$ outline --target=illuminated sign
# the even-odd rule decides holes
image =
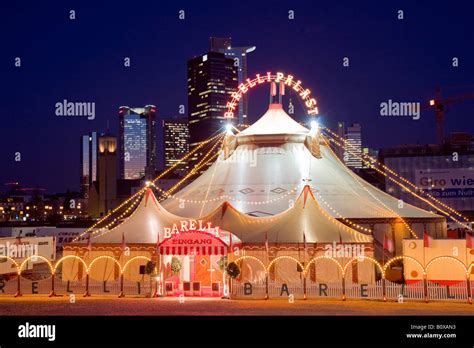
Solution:
[[[231,100],[226,105],[227,111],[224,115],[225,118],[234,118],[234,112],[243,95],[247,93],[251,88],[264,83],[273,81],[277,83],[281,82],[281,86],[283,87],[287,86],[297,92],[303,101],[305,106],[306,106],[308,115],[314,116],[318,114],[317,100],[311,96],[311,91],[302,86],[302,82],[291,75],[286,75],[280,71],[275,74],[270,73],[272,72],[268,72],[264,75],[257,74],[254,79],[247,78],[245,83],[240,84],[237,91],[231,94]]]
[[[159,245],[159,252],[163,255],[224,255],[229,247],[216,235],[207,231],[189,230],[187,231],[180,231],[163,240]]]
[[[205,223],[201,220],[197,220],[191,219],[189,220],[183,220],[178,223],[174,223],[171,227],[164,227],[163,231],[163,235],[165,239],[170,237],[174,234],[178,234],[181,232],[195,231],[199,231],[208,232],[219,236],[219,227],[213,227],[211,222]]]

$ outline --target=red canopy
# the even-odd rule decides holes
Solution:
[[[187,231],[175,234],[164,240],[158,245],[160,254],[165,255],[186,255],[190,254],[203,255],[225,255],[228,247],[227,244],[218,237],[208,232],[202,231]]]

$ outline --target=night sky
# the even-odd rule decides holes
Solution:
[[[472,91],[474,83],[474,2],[430,1],[344,1],[274,1],[129,1],[123,2],[69,1],[1,2],[0,61],[2,121],[0,128],[0,184],[14,180],[27,187],[43,187],[52,193],[79,189],[79,136],[92,131],[106,131],[108,120],[111,133],[118,134],[117,108],[122,105],[134,106],[157,105],[159,117],[176,116],[180,104],[186,105],[186,63],[189,58],[207,52],[209,36],[232,36],[233,46],[256,46],[257,50],[249,55],[249,75],[277,70],[295,75],[317,97],[322,123],[333,129],[339,119],[347,123],[360,122],[363,128],[363,145],[376,148],[408,143],[435,143],[434,110],[422,111],[420,121],[399,117],[385,118],[380,115],[380,103],[389,99],[407,102],[425,101],[431,98],[437,85],[444,86],[444,96]],[[447,112],[446,131],[465,131],[474,133],[474,100],[467,100],[451,106]],[[96,117],[93,121],[83,117],[56,117],[54,104],[64,100],[96,103]],[[266,110],[267,90],[262,87],[250,94],[250,121],[254,121]],[[131,68],[124,68],[124,57],[131,57]],[[341,62],[345,56],[350,58],[350,66],[346,69]],[[452,67],[452,57],[459,57],[459,68]],[[185,10],[185,20],[178,20],[178,10]],[[288,20],[288,10],[295,10],[295,20]],[[404,10],[404,20],[397,20],[397,10]],[[76,20],[69,20],[70,9],[76,10]],[[14,67],[15,57],[21,57],[21,68]],[[15,152],[21,152],[21,162],[15,162]],[[304,119],[300,108],[295,118]]]

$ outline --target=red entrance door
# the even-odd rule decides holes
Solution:
[[[195,258],[195,281],[201,282],[201,286],[210,286],[214,283],[218,282],[222,282],[222,271],[219,265],[219,260],[223,257],[220,255],[215,255],[211,256],[207,255],[197,255]]]

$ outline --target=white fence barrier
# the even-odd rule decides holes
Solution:
[[[467,282],[463,281],[454,284],[444,285],[433,282],[427,280],[426,287],[429,300],[467,300],[468,296]],[[411,300],[424,300],[425,293],[423,281],[406,284],[400,284],[385,280],[385,287],[387,300],[396,300],[400,301]],[[347,299],[383,299],[383,283],[381,279],[374,283],[354,283],[345,281],[345,294]],[[257,282],[242,282],[232,281],[231,298],[242,299],[261,299],[266,298],[267,290],[265,279]],[[343,294],[342,282],[323,283],[307,280],[306,287],[306,296],[311,299],[326,298],[342,298]],[[304,282],[288,283],[269,281],[268,286],[268,298],[287,298],[302,299],[304,295]],[[121,287],[120,279],[101,281],[90,279],[89,284],[89,293],[93,295],[119,295]],[[50,294],[52,287],[52,278],[33,280],[21,277],[21,293],[26,294]],[[136,296],[148,296],[155,290],[156,284],[147,279],[140,281],[134,281],[124,280],[123,289],[125,295]],[[83,294],[86,290],[86,278],[75,281],[62,281],[59,275],[55,276],[55,293],[59,295],[74,294]],[[16,293],[18,285],[17,278],[13,276],[10,280],[0,279],[0,295],[12,295]],[[474,281],[470,281],[471,298],[474,292]]]
[[[52,281],[51,277],[43,279],[34,280],[21,277],[21,294],[50,294],[52,289]],[[80,280],[72,281],[64,281],[56,274],[54,286],[55,293],[58,295],[77,294],[83,295],[86,290],[86,278]],[[89,293],[101,295],[118,295],[120,292],[120,279],[105,281],[99,281],[90,279],[89,284]],[[150,284],[149,278],[148,280],[134,281],[124,280],[123,289],[125,295],[136,296],[149,296],[154,289],[156,283]],[[18,288],[18,282],[17,277],[7,280],[0,280],[0,295],[12,295],[16,293]]]

